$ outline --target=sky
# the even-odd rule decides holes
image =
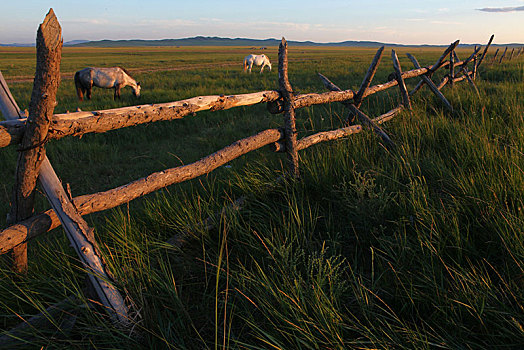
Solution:
[[[336,42],[351,40],[406,44],[427,44],[444,45],[460,39],[461,43],[486,43],[491,34],[495,34],[495,43],[524,43],[524,0],[420,0],[416,1],[400,0],[393,1],[313,0],[267,0],[263,1],[233,0],[141,0],[113,0],[65,1],[22,0],[3,2],[0,14],[0,43],[34,43],[38,26],[44,18],[49,8],[53,9],[62,27],[62,35],[65,42],[73,40],[132,39],[171,39],[199,36],[209,36],[262,39],[273,38],[301,41]]]

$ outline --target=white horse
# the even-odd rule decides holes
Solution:
[[[261,73],[263,72],[264,68],[264,67],[268,66],[270,72],[272,67],[268,57],[263,54],[259,55],[251,54],[244,58],[243,68],[246,73],[246,69],[250,74],[253,64],[257,66],[262,66],[260,72]]]
[[[136,97],[140,97],[140,89],[141,91],[140,83],[135,81],[126,70],[120,67],[102,68],[96,68],[88,67],[76,72],[74,78],[76,88],[79,100],[82,101],[84,93],[88,99],[91,99],[91,90],[93,86],[104,88],[115,88],[114,99],[120,98],[121,87],[130,86],[133,88],[133,93]]]

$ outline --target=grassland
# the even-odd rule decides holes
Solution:
[[[426,90],[413,99],[414,112],[405,112],[384,126],[399,146],[388,151],[374,134],[365,132],[331,144],[316,146],[299,154],[302,177],[300,182],[275,184],[273,180],[282,172],[283,157],[263,150],[245,156],[203,178],[172,187],[109,213],[88,216],[120,289],[130,297],[142,319],[131,332],[115,328],[98,308],[73,307],[77,315],[75,326],[69,330],[63,319],[53,320],[53,327],[29,330],[27,348],[156,348],[190,349],[221,348],[276,349],[520,349],[524,343],[524,67],[522,58],[499,65],[484,64],[478,82],[481,99],[465,83],[442,90],[456,110],[452,115]],[[242,137],[282,124],[281,116],[270,115],[263,106],[200,113],[193,117],[49,143],[48,156],[63,182],[70,183],[74,196],[108,189],[165,168],[190,163]],[[120,65],[130,69],[143,86],[140,103],[167,102],[200,95],[241,93],[277,88],[277,73],[245,75],[241,71],[241,59],[250,51],[245,48],[136,48],[112,49],[64,48],[57,112],[101,109],[138,104],[127,90],[120,101],[113,101],[111,91],[95,90],[91,101],[78,104],[70,77],[82,67]],[[4,331],[70,295],[84,301],[84,273],[60,228],[30,243],[28,276],[14,276],[7,263],[2,262],[0,288],[0,326]],[[297,92],[324,91],[315,73],[322,72],[342,88],[357,88],[375,52],[371,49],[290,48],[290,80]],[[34,49],[0,49],[0,68],[22,110],[29,104],[34,63]],[[299,136],[340,126],[347,113],[339,103],[303,109],[297,112]],[[1,201],[0,212],[7,213],[16,155],[15,146],[0,150]],[[397,90],[367,98],[362,109],[374,117],[398,105]],[[244,210],[223,212],[210,233],[194,225],[243,194],[250,197]],[[442,49],[397,49],[404,71],[411,67],[403,52],[413,53],[423,66],[433,63]],[[167,244],[166,240],[187,227],[196,227],[181,249]],[[386,53],[374,82],[384,82],[393,68]],[[265,51],[276,67],[276,47]],[[38,198],[38,209],[48,209],[44,199]]]

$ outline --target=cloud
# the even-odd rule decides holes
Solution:
[[[483,8],[477,9],[478,11],[489,12],[509,12],[524,11],[524,6],[520,6],[516,7],[503,7],[487,8]]]

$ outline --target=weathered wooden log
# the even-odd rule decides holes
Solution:
[[[480,66],[484,59],[487,53],[490,46],[494,39],[494,33],[490,38],[478,62],[476,66],[478,72],[478,67]]]
[[[504,51],[501,57],[500,56],[499,64],[503,62],[502,61],[504,58],[507,52],[508,48],[507,46],[506,46]]]
[[[25,123],[21,123],[20,121],[16,120],[8,120],[0,122],[0,147],[5,147],[12,144],[18,144],[22,139],[23,135],[25,131]],[[0,105],[3,105],[2,101],[0,101]],[[7,114],[3,113],[5,115]]]
[[[46,156],[44,145],[56,101],[56,94],[60,81],[60,68],[62,45],[61,28],[56,17],[51,9],[38,29],[36,46],[37,54],[36,71],[29,109],[29,117],[26,123],[25,132],[21,141],[21,151],[18,156],[14,187],[10,211],[8,215],[7,223],[11,224],[26,219],[32,215],[34,208],[34,198],[36,185],[40,167]],[[27,248],[25,244],[13,249],[13,260],[15,269],[21,272],[27,271]]]
[[[396,145],[394,143],[384,131],[384,130],[371,120],[367,115],[363,113],[352,103],[345,101],[342,102],[346,107],[350,108],[352,114],[357,116],[362,123],[371,128],[378,134],[379,134],[388,145],[392,146]],[[341,91],[341,89],[322,74],[318,73],[321,80],[326,88],[332,91]]]
[[[359,124],[337,129],[329,131],[321,132],[305,137],[297,141],[297,151],[303,150],[313,145],[323,142],[330,141],[346,137],[352,134],[361,132],[362,128]],[[275,152],[285,152],[286,150],[285,142],[279,141],[270,145],[271,150]]]
[[[428,76],[431,77],[434,72],[438,69],[439,69],[442,64],[444,60],[448,55],[450,53],[456,48],[459,43],[459,39],[448,46],[448,47],[443,53],[437,60],[435,64],[429,68]],[[416,93],[424,84],[424,80],[421,80],[416,86],[410,93],[410,95],[412,95]]]
[[[200,96],[184,100],[167,103],[136,106],[89,112],[78,112],[54,115],[49,130],[49,139],[57,139],[67,136],[80,136],[90,132],[101,133],[121,128],[159,121],[179,119],[197,112],[208,110],[214,111],[241,106],[246,106],[280,99],[279,91],[263,91],[254,93],[224,96],[225,95]],[[15,134],[5,135],[10,130],[0,131],[0,140],[8,140],[10,145],[19,142]],[[7,146],[6,141],[0,141],[0,147]],[[23,120],[19,122],[21,126],[15,125],[10,127],[23,127]]]
[[[411,104],[406,86],[402,77],[402,73],[399,61],[397,56],[395,50],[392,50],[392,54],[393,66],[395,70],[396,76],[403,102],[402,104],[406,109],[411,110]],[[423,78],[428,78],[424,76],[423,76]]]
[[[422,77],[425,82],[433,93],[439,98],[440,98],[447,108],[452,112],[453,112],[453,108],[449,102],[444,95],[440,92],[438,88],[429,77],[428,77],[424,75]],[[420,68],[420,66],[416,58],[412,55],[408,53],[407,56],[412,62],[415,67],[416,68]],[[453,72],[451,69],[450,74],[452,77]],[[451,67],[454,64],[450,64]]]
[[[437,86],[437,89],[440,90],[441,90],[449,81],[451,85],[452,84],[455,82],[455,78],[454,77],[453,82],[450,82],[450,78],[449,75],[445,75]]]
[[[371,64],[368,69],[366,74],[356,95],[353,102],[356,107],[360,108],[363,98],[365,91],[369,86],[377,70],[384,49],[384,45],[377,50],[377,51]]]
[[[278,63],[279,81],[279,88],[284,100],[284,121],[286,150],[289,170],[289,175],[293,178],[299,178],[300,174],[298,161],[297,140],[297,134],[295,117],[294,98],[292,88],[288,78],[287,42],[283,37],[279,47],[279,59]]]
[[[400,106],[393,109],[371,120],[377,124],[381,124],[387,121],[388,121],[398,114],[399,112],[403,110],[403,106],[401,104]]]
[[[192,179],[205,174],[244,154],[278,141],[284,137],[284,131],[277,129],[269,129],[247,138],[235,142],[231,145],[191,164],[154,173],[146,177],[108,191],[76,197],[72,201],[80,214],[84,215],[109,209],[128,202],[164,187]],[[37,236],[60,225],[58,218],[53,210],[49,210],[44,213],[36,215],[22,222],[18,223],[0,231],[0,255],[26,240]]]

